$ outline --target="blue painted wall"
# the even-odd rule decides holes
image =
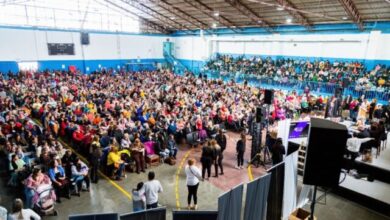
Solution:
[[[165,63],[165,59],[130,59],[126,60],[121,60],[68,60],[44,60],[38,61],[38,68],[40,71],[49,70],[67,70],[70,65],[74,65],[80,70],[86,73],[90,73],[92,72],[101,68],[109,68],[118,69],[118,65],[121,68],[125,68],[127,63],[132,63],[130,70],[136,71],[141,70],[155,70],[156,63]],[[7,73],[8,71],[17,72],[19,71],[18,65],[16,61],[0,61],[0,72]],[[89,67],[89,70],[86,68]],[[99,68],[99,64],[101,67]]]
[[[203,61],[192,60],[182,59],[178,59],[185,67],[195,73],[197,73],[201,72],[203,67],[205,64],[205,62]]]

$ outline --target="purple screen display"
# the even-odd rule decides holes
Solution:
[[[289,138],[290,139],[294,138],[307,137],[308,133],[309,123],[308,121],[303,121],[305,122],[299,122],[293,123],[290,125]]]

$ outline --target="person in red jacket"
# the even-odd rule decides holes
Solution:
[[[80,127],[79,126],[75,132],[74,130],[72,137],[73,135],[73,140],[75,145],[76,145],[77,148],[80,148],[82,144],[82,142],[84,138],[84,133]]]

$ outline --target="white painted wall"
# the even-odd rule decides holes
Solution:
[[[273,56],[289,56],[312,57],[337,58],[345,58],[371,60],[390,60],[390,34],[385,34],[378,31],[372,31],[371,33],[351,34],[324,34],[290,35],[244,35],[226,36],[186,37],[178,37],[174,38],[177,58],[182,59],[206,60],[214,53],[218,53]]]
[[[76,32],[56,31],[51,31],[24,29],[0,28],[0,61],[24,61],[47,60],[81,60],[83,59],[80,41],[80,33]],[[84,56],[86,60],[94,60],[139,59],[163,59],[163,43],[169,37],[161,36],[137,35],[94,33],[90,33],[90,45],[84,45]],[[75,43],[75,56],[49,56],[48,53],[47,43]]]

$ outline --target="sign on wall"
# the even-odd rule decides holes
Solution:
[[[75,55],[74,48],[74,44],[72,43],[48,43],[48,51],[49,55]]]

